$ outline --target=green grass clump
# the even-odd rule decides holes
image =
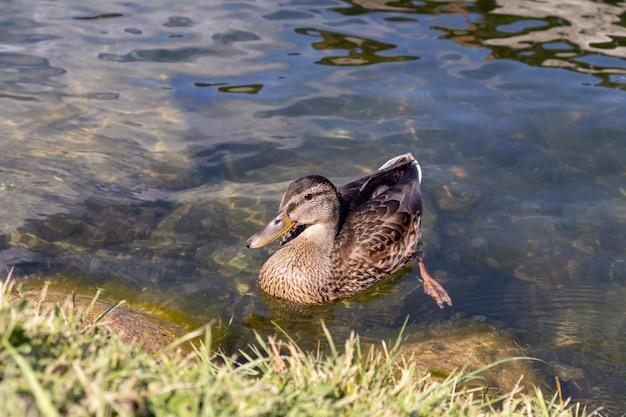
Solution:
[[[123,342],[114,334],[85,321],[86,314],[75,314],[69,305],[46,307],[12,295],[13,282],[7,278],[0,287],[0,416],[56,416],[60,415],[133,416],[171,415],[216,416],[504,416],[592,416],[579,406],[560,402],[557,394],[546,397],[538,388],[529,395],[517,391],[490,398],[477,388],[463,388],[478,372],[458,372],[441,381],[421,372],[409,359],[398,354],[398,346],[362,349],[357,335],[350,337],[340,350],[328,333],[329,353],[303,352],[292,342],[257,336],[257,344],[236,359],[210,349],[210,331],[203,330],[205,341],[188,354],[173,347],[155,356]]]

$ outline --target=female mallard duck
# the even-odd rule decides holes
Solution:
[[[407,153],[389,160],[377,171],[337,188],[326,177],[311,175],[297,179],[289,185],[283,197],[277,214],[264,229],[253,235],[247,242],[247,247],[254,248],[265,246],[281,235],[285,235],[278,249],[261,268],[258,281],[261,289],[272,296],[303,304],[321,304],[355,295],[387,277],[417,256],[426,294],[431,295],[442,309],[445,302],[451,305],[451,300],[444,288],[431,277],[426,270],[419,249],[422,206],[420,186],[421,180],[421,168],[411,154]]]

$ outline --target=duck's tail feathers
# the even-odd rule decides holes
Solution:
[[[422,176],[422,172],[421,167],[419,163],[413,156],[410,152],[405,154],[400,155],[393,158],[384,163],[378,170],[381,171],[385,170],[392,169],[397,166],[406,164],[412,162],[415,166],[417,173],[418,179],[418,183],[421,184]]]

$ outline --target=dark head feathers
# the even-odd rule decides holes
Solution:
[[[284,197],[297,195],[301,194],[305,194],[309,191],[323,189],[331,189],[336,192],[336,188],[331,181],[324,177],[319,175],[309,175],[297,179],[292,182],[289,186]]]

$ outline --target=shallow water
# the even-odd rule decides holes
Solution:
[[[122,297],[175,312],[190,328],[216,317],[232,323],[225,346],[235,349],[253,339],[251,329],[272,333],[276,322],[301,344],[314,346],[323,335],[320,317],[338,339],[356,329],[364,338],[393,337],[406,319],[420,325],[482,319],[511,333],[528,352],[553,364],[545,371],[562,379],[566,393],[617,416],[626,409],[626,175],[626,52],[623,2],[561,1],[434,2],[332,1],[250,2],[101,2],[96,8],[65,2],[4,2],[0,26],[0,263],[16,265],[22,273],[56,279],[58,285],[87,292],[96,285],[106,288],[111,298]],[[420,160],[423,171],[425,257],[430,272],[446,286],[456,304],[442,311],[423,293],[416,269],[409,270],[354,300],[299,312],[260,297],[254,279],[269,252],[246,250],[244,241],[271,217],[289,180],[310,173],[321,173],[339,183],[377,168],[390,157],[409,151]]]

